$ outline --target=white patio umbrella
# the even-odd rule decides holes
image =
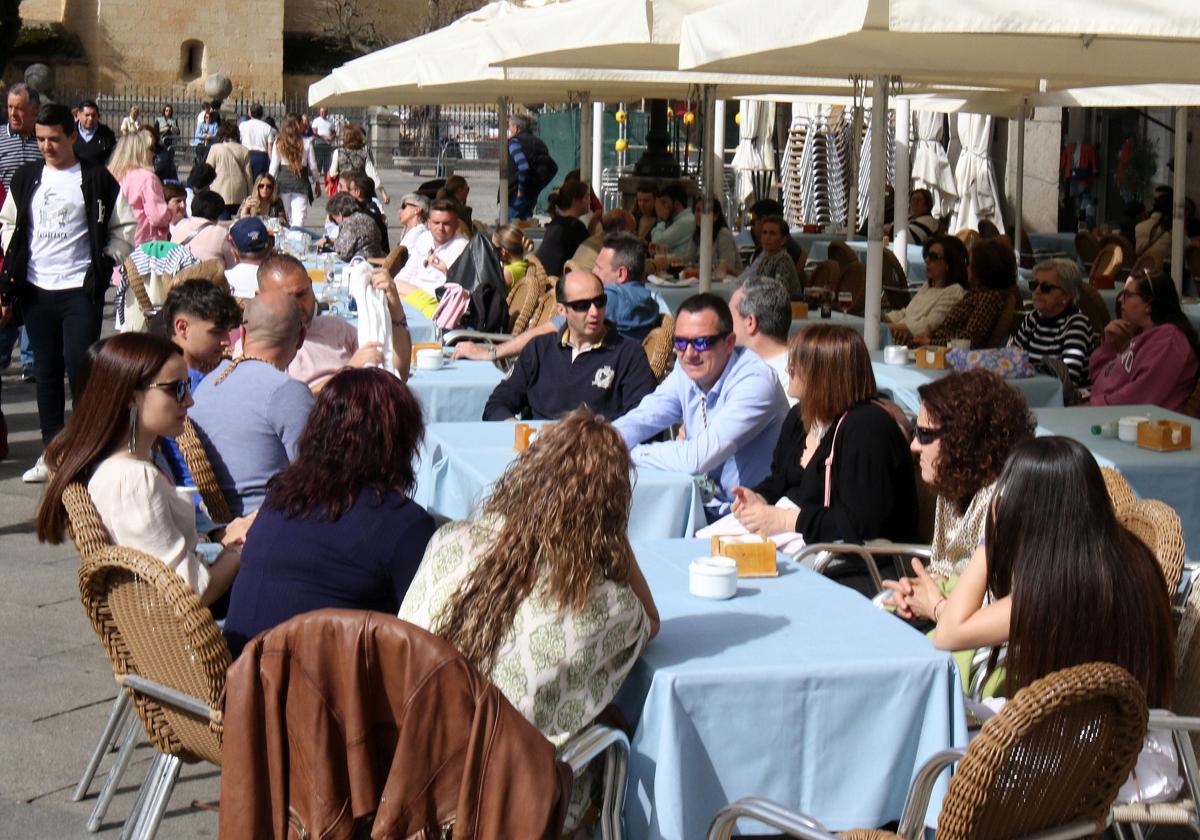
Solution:
[[[765,198],[765,192],[759,189],[775,170],[775,152],[772,136],[774,121],[774,103],[744,98],[740,104],[739,143],[731,164],[736,174],[736,193],[739,201],[746,202],[752,197]]]
[[[990,151],[993,123],[991,116],[979,114],[958,114],[957,126],[961,149],[955,172],[955,181],[960,192],[959,200],[951,227],[952,232],[967,228],[977,228],[980,221],[985,219],[993,222],[1002,234],[1005,229],[997,197],[999,193]]]
[[[940,217],[954,212],[958,196],[953,170],[943,145],[944,114],[927,111],[915,111],[916,139],[913,148],[911,171],[912,187],[928,189],[933,196],[933,214]]]

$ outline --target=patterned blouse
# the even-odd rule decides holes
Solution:
[[[957,514],[954,503],[939,495],[936,500],[935,516],[930,567],[931,573],[939,577],[948,578],[961,574],[972,555],[984,539],[986,518],[995,489],[995,482],[978,490],[962,517]]]
[[[941,325],[930,334],[930,343],[934,345],[944,345],[952,339],[969,339],[972,349],[985,348],[1003,310],[1007,292],[986,288],[968,291],[946,316]]]
[[[490,678],[508,700],[551,741],[559,746],[584,728],[612,700],[649,638],[650,621],[631,587],[605,580],[595,587],[583,612],[562,614],[535,591],[517,609],[511,631],[500,646]],[[400,609],[399,618],[435,632],[444,619],[443,612],[461,583],[486,551],[497,530],[487,521],[450,522],[435,533]]]
[[[343,219],[339,227],[338,235],[333,247],[339,258],[348,263],[355,255],[369,258],[385,256],[382,246],[382,240],[379,228],[374,219],[366,213],[358,211]]]

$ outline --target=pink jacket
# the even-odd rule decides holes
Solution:
[[[120,183],[121,190],[134,212],[137,222],[135,237],[135,245],[140,245],[146,242],[169,239],[169,226],[173,214],[165,199],[161,183],[155,173],[145,169],[136,168],[128,171]]]
[[[1090,375],[1093,385],[1090,405],[1124,405],[1149,404],[1175,411],[1182,411],[1195,385],[1200,365],[1185,335],[1173,324],[1159,324],[1132,339],[1124,352],[1118,353],[1113,342],[1107,340],[1093,354],[1090,361]]]

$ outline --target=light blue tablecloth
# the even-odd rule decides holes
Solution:
[[[652,292],[657,293],[668,306],[672,314],[676,313],[681,303],[688,298],[700,292],[697,280],[688,284],[676,286],[664,286],[648,281],[647,286]],[[735,278],[730,277],[726,280],[712,283],[711,292],[728,301],[736,289]]]
[[[872,355],[872,366],[878,388],[891,394],[891,398],[908,413],[916,415],[920,402],[918,387],[948,375],[949,371],[922,369],[911,362],[902,366],[885,364],[882,351],[874,351]],[[1063,407],[1062,383],[1056,378],[1040,374],[1031,378],[1007,380],[1009,384],[1022,393],[1032,408]]]
[[[435,423],[428,426],[417,475],[417,486],[414,498],[431,512],[455,519],[466,518],[489,487],[517,455],[513,448],[514,425],[506,422],[476,422],[472,423]],[[630,538],[657,539],[689,536],[705,524],[702,499],[691,477],[685,474],[643,469],[636,472],[629,526]]]
[[[349,309],[349,294],[346,285],[338,285],[331,289],[322,283],[314,283],[313,288],[318,300],[330,305],[330,312],[337,315],[352,324],[357,325],[357,313]],[[430,343],[436,341],[436,324],[409,303],[403,301],[403,305],[412,343]],[[330,300],[330,296],[336,296],[335,300]]]
[[[452,360],[447,359],[442,370],[422,370],[413,365],[407,385],[421,402],[426,423],[449,422],[470,422],[481,421],[486,401],[498,383],[504,378],[504,374],[490,361]]]
[[[852,326],[860,335],[865,335],[865,319],[861,316],[846,314],[834,309],[829,319],[821,318],[818,310],[810,308],[810,312],[807,318],[793,320],[789,332],[789,336],[815,324],[835,324]],[[893,343],[890,332],[885,325],[881,324],[880,331],[882,346],[889,346]]]
[[[1153,406],[1106,406],[1036,410],[1040,434],[1052,434],[1070,437],[1086,445],[1101,465],[1115,467],[1128,481],[1140,498],[1159,499],[1173,507],[1182,520],[1186,542],[1192,557],[1200,543],[1200,450],[1195,449],[1163,453],[1141,448],[1114,438],[1102,438],[1091,433],[1091,426],[1129,416],[1148,416],[1155,420],[1168,419],[1191,424],[1193,437],[1193,448],[1200,444],[1200,424],[1193,418]]]
[[[635,727],[625,811],[628,835],[633,838],[701,839],[717,809],[744,796],[761,795],[812,815],[833,830],[878,825],[899,818],[911,778],[922,763],[937,751],[966,744],[966,726],[956,668],[948,654],[936,651],[926,637],[848,589],[786,561],[781,577],[740,580],[738,596],[728,601],[705,600],[688,594],[688,562],[709,553],[707,540],[636,541],[635,550],[663,621],[659,636],[650,642],[616,700]],[[742,830],[763,833],[767,829],[745,820]],[[941,793],[931,803],[930,815],[940,811]]]

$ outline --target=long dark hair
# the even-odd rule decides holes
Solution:
[[[713,224],[712,233],[714,243],[720,230],[729,227],[723,212],[723,208],[720,201],[712,199]],[[700,240],[700,227],[698,224],[693,231],[693,242],[698,244]],[[694,210],[699,209],[702,213],[704,198],[697,198],[693,205]]]
[[[1152,707],[1169,707],[1175,685],[1174,627],[1164,575],[1149,548],[1118,522],[1100,471],[1091,453],[1080,443],[1064,437],[1040,437],[1016,447],[998,481],[993,511],[987,525],[988,589],[996,599],[1012,594],[1007,667],[1008,696],[1054,670],[1094,661],[1112,662],[1130,671],[1140,682]]]
[[[947,265],[947,285],[958,285],[966,288],[968,277],[968,252],[961,240],[953,236],[939,235],[927,240],[922,249],[923,256],[927,256],[934,245],[940,245]]]
[[[1188,317],[1183,313],[1179,296],[1172,278],[1165,273],[1151,274],[1147,271],[1129,275],[1135,282],[1138,294],[1149,303],[1151,321],[1156,325],[1171,324],[1183,333],[1197,358],[1200,359],[1200,338]]]
[[[130,407],[135,392],[148,387],[169,359],[182,353],[181,349],[166,338],[146,333],[123,333],[105,339],[93,359],[80,395],[69,422],[46,448],[45,461],[52,475],[37,515],[36,533],[40,541],[57,544],[62,540],[67,522],[61,496],[72,481],[87,479],[95,465],[130,437]]]
[[[361,492],[371,492],[377,505],[390,490],[407,495],[415,485],[414,458],[425,433],[420,404],[401,380],[381,369],[348,369],[334,376],[318,394],[298,443],[297,455],[292,464],[269,481],[265,504],[292,517],[318,516],[334,522],[350,509]]]

